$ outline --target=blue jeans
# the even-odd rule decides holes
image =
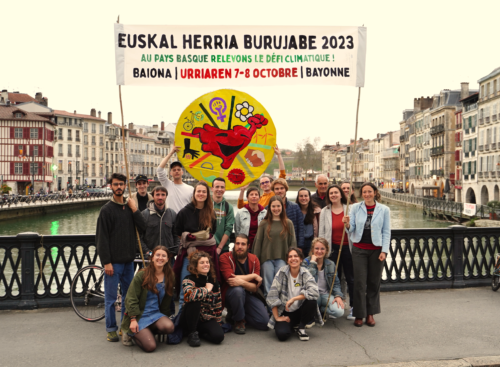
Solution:
[[[269,321],[269,316],[265,305],[255,296],[246,291],[243,287],[239,286],[234,287],[228,287],[226,294],[226,305],[231,309],[233,320],[238,321],[245,320],[247,324],[248,324],[259,330],[266,330],[268,329],[267,325]]]
[[[264,288],[263,292],[265,297],[267,297],[273,281],[276,274],[280,268],[286,265],[285,261],[281,259],[276,259],[274,260],[268,260],[264,262],[261,266],[261,275],[263,279],[262,283]]]
[[[122,298],[121,317],[122,320],[125,312],[125,300],[127,292],[134,275],[134,262],[128,263],[120,263],[112,264],[114,272],[112,276],[104,275],[105,299],[105,313],[106,331],[109,332],[117,331],[118,329],[116,322],[116,313],[114,305],[117,299],[117,294],[118,284],[121,285]]]
[[[179,295],[180,293],[179,300],[179,312],[181,311],[183,303],[184,303],[184,292],[182,284],[183,280],[186,276],[190,274],[188,270],[187,271],[189,260],[187,256],[183,259],[183,262],[181,272],[180,286]]]
[[[325,308],[328,304],[327,313],[328,314],[337,318],[342,317],[344,313],[344,309],[340,308],[336,302],[332,304],[334,300],[334,296],[332,295],[328,301],[328,294],[320,294],[320,296],[317,300],[317,303],[320,309],[322,315],[324,314]]]

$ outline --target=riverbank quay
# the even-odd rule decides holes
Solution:
[[[273,331],[258,331],[248,326],[246,335],[238,335],[233,332],[227,333],[221,345],[212,345],[202,340],[200,348],[190,348],[184,339],[180,345],[159,344],[155,353],[145,354],[137,346],[126,347],[119,343],[106,342],[105,320],[93,323],[83,321],[71,309],[65,308],[28,311],[0,311],[3,332],[0,338],[3,351],[0,366],[36,366],[102,365],[104,360],[122,366],[170,365],[183,366],[306,366],[358,366],[397,363],[402,367],[411,367],[416,365],[424,367],[424,361],[440,360],[446,366],[442,360],[500,355],[500,347],[496,320],[498,316],[500,293],[491,291],[490,287],[462,289],[386,292],[381,294],[382,313],[375,316],[376,326],[356,328],[345,314],[342,318],[327,321],[323,328],[316,326],[308,330],[310,342],[302,342],[294,334],[287,342],[279,342]],[[425,367],[438,366],[427,363]]]
[[[86,197],[74,199],[72,198],[66,198],[63,200],[56,200],[32,202],[28,203],[22,202],[8,206],[2,206],[0,209],[0,220],[12,219],[30,216],[43,215],[52,213],[68,211],[78,209],[83,209],[103,205],[110,200],[111,194],[106,194],[105,196],[99,197]]]
[[[458,222],[459,223],[470,220],[470,216],[463,214],[464,208],[463,203],[445,200],[441,200],[421,197],[409,194],[401,193],[393,193],[388,189],[380,189],[382,203],[383,202],[396,203],[421,208],[423,214],[441,219]],[[476,204],[476,218],[490,218],[490,208],[485,205]]]
[[[474,228],[455,225],[447,228],[395,229],[391,230],[391,243],[382,276],[381,291],[396,291],[480,287],[490,284],[496,256],[500,251],[500,227]],[[0,236],[0,309],[32,309],[48,307],[66,307],[70,305],[71,283],[80,269],[88,265],[100,263],[95,246],[95,235],[40,235],[31,231],[13,236]],[[82,279],[78,280],[87,283],[89,279]]]

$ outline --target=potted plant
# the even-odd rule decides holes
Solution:
[[[493,220],[495,220],[498,218],[497,211],[498,210],[500,210],[500,201],[491,201],[487,203],[487,205],[489,208],[490,213],[489,214],[489,218]]]
[[[9,194],[9,192],[13,189],[5,184],[3,184],[0,188],[1,193],[4,194]]]

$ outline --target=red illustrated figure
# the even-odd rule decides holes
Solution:
[[[228,169],[232,164],[237,154],[247,147],[257,129],[268,124],[268,120],[261,115],[256,115],[248,118],[248,123],[252,126],[248,129],[239,125],[234,127],[233,129],[225,130],[206,124],[201,128],[195,128],[192,133],[192,134],[200,136],[200,140],[202,144],[201,148],[204,152],[208,152],[222,159],[223,163],[220,165],[224,169]]]

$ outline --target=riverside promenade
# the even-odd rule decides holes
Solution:
[[[396,363],[403,367],[432,366],[500,366],[500,339],[498,330],[500,309],[500,292],[493,292],[490,287],[420,291],[385,292],[381,294],[382,314],[375,316],[377,326],[356,328],[346,317],[328,321],[323,328],[316,326],[308,330],[310,341],[302,342],[294,335],[286,342],[278,342],[273,331],[262,332],[247,328],[247,335],[237,335],[233,332],[226,334],[225,339],[221,345],[212,345],[202,340],[202,347],[190,348],[185,340],[179,345],[160,344],[155,352],[147,355],[136,346],[126,347],[119,343],[107,343],[104,320],[96,323],[85,322],[76,316],[72,309],[65,308],[28,311],[0,311],[2,329],[0,366],[35,366],[40,367],[108,365],[125,366],[232,366],[354,366]],[[470,359],[470,357],[489,357],[493,358]]]

